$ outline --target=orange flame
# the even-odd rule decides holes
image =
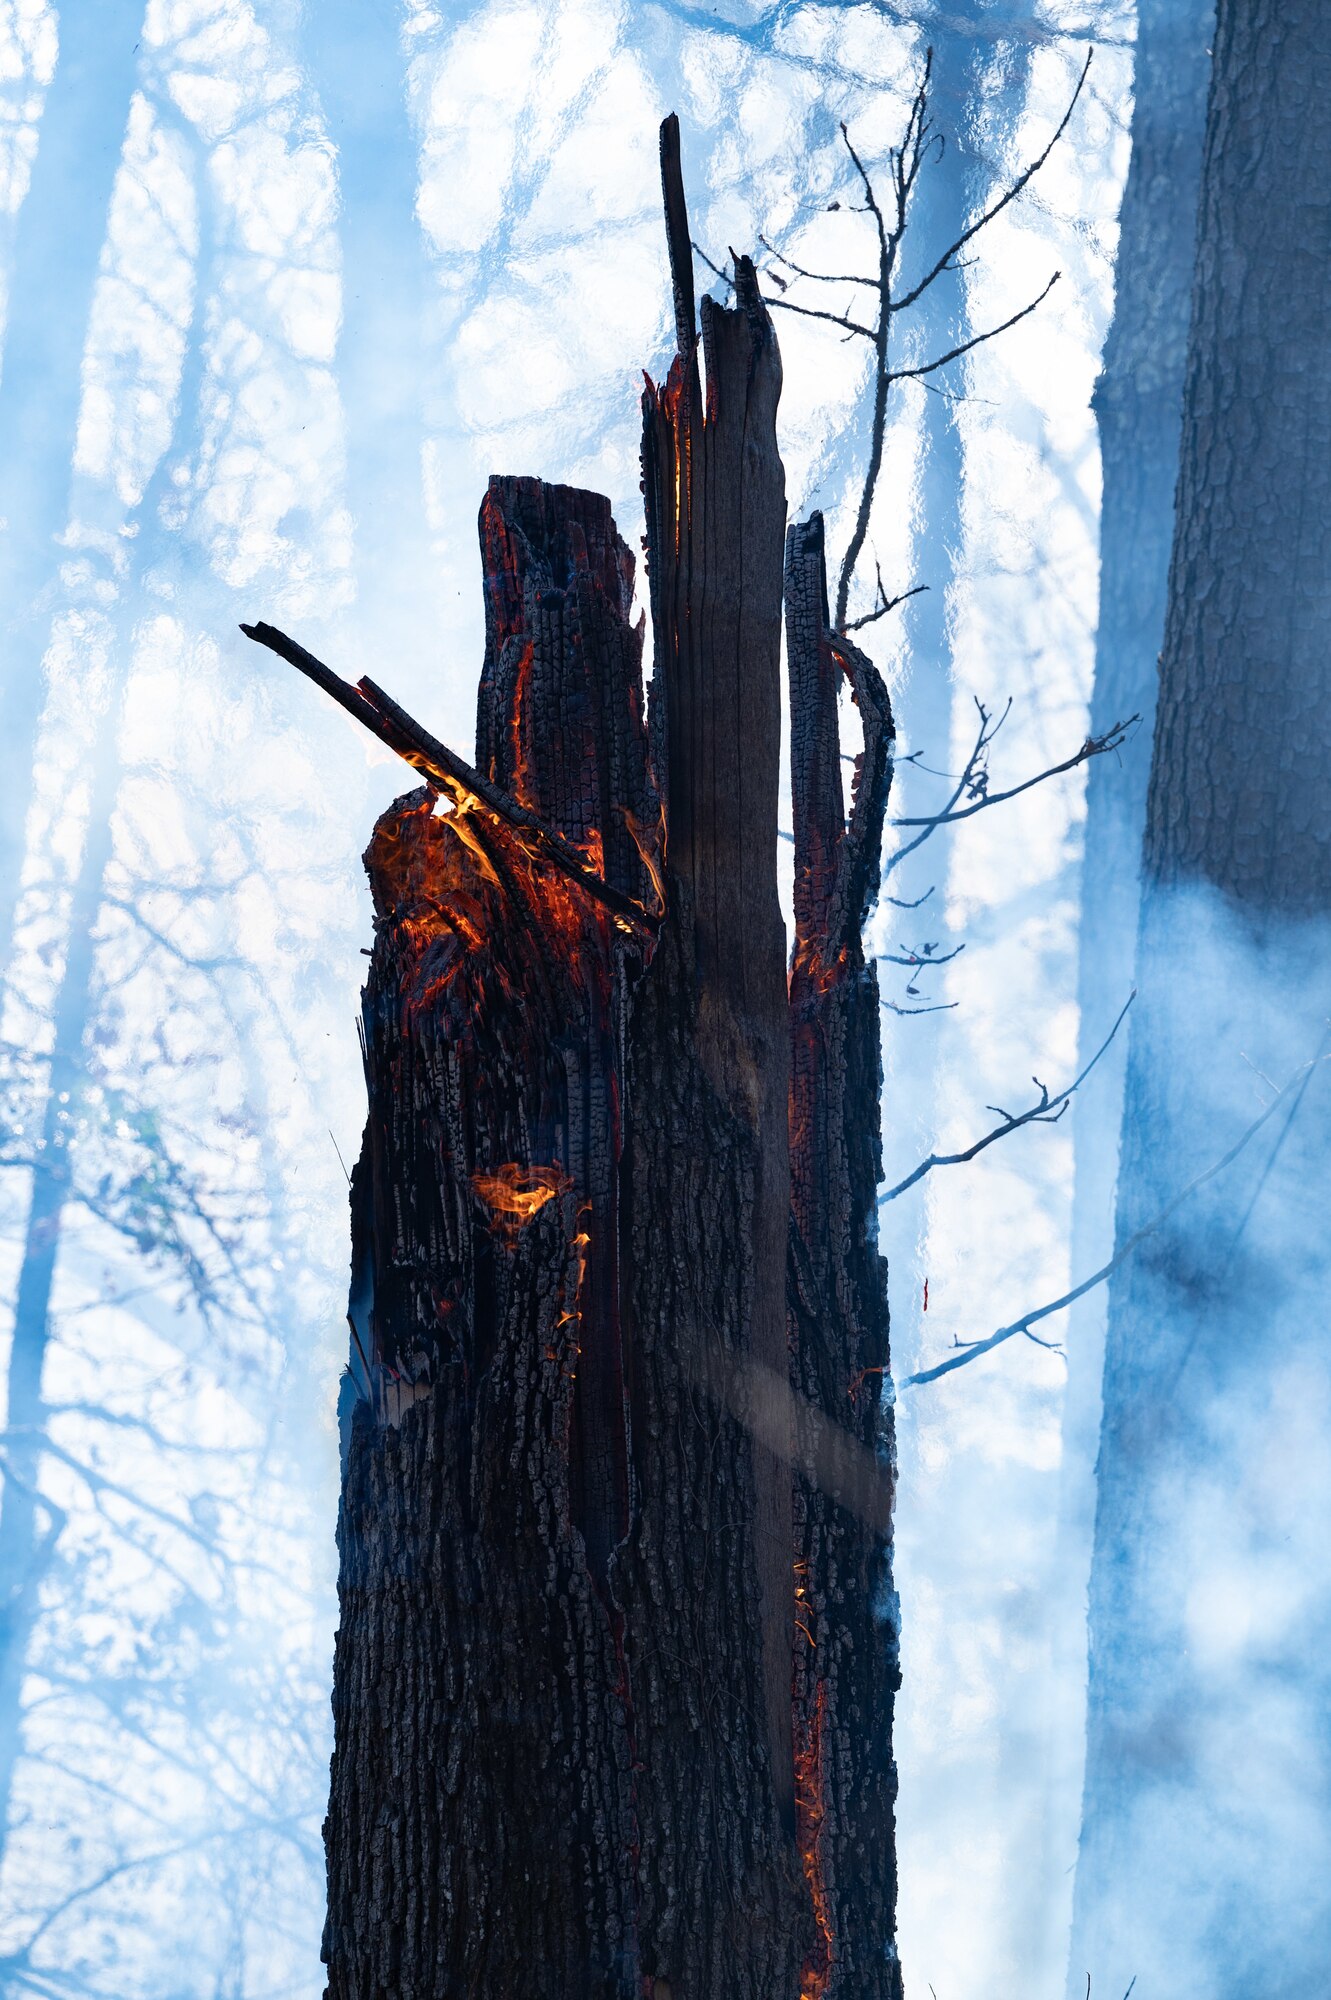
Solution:
[[[565,1192],[572,1184],[571,1176],[562,1168],[554,1165],[525,1168],[518,1163],[508,1163],[489,1174],[474,1173],[470,1178],[473,1191],[490,1209],[500,1232],[512,1239],[552,1198]]]
[[[530,807],[533,802],[523,738],[525,715],[534,659],[534,646],[529,638],[524,648],[517,667],[509,728],[511,771],[510,787],[512,795],[520,804]]]
[[[657,901],[657,915],[664,915],[666,907],[666,897],[662,871],[657,857],[664,854],[664,808],[661,815],[661,830],[654,851],[644,834],[638,821],[632,812],[624,807],[623,814],[626,827],[642,862],[651,880]]]
[[[792,989],[800,978],[809,983],[820,998],[826,996],[845,973],[849,964],[849,948],[845,943],[830,961],[824,959],[817,943],[803,938],[797,946],[788,981]]]
[[[801,1971],[800,2000],[820,2000],[830,1985],[835,1957],[835,1941],[821,1853],[821,1838],[826,1812],[824,1765],[824,1737],[827,1702],[827,1683],[819,1681],[813,1715],[807,1726],[796,1726],[795,1785],[798,1846],[820,1940]]]
[[[558,950],[578,984],[608,979],[607,914],[599,903],[550,866],[522,829],[512,827],[462,784],[452,784],[443,799],[435,792],[379,822],[370,855],[377,905],[408,950],[403,982],[404,1004],[414,1011],[438,1003],[466,965],[473,980],[507,982],[503,963],[492,947],[501,906],[505,928]],[[594,865],[600,858],[599,829],[585,847]]]

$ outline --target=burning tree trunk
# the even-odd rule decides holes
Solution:
[[[350,690],[279,634],[256,628],[412,761],[428,782],[383,815],[367,853],[377,931],[362,1013],[370,1115],[353,1185],[352,1364],[344,1472],[326,1955],[333,2000],[535,1995],[557,2000],[897,1996],[892,1825],[889,1455],[879,1403],[888,1358],[884,1271],[872,1240],[878,1164],[878,1009],[858,935],[876,873],[892,732],[881,681],[855,648],[828,635],[820,521],[792,531],[786,570],[797,862],[796,951],[789,986],[775,876],[784,485],[774,434],[780,357],[749,266],[740,260],[736,311],[702,303],[703,397],[676,126],[661,135],[680,352],[663,387],[645,393],[644,477],[656,660],[649,724],[641,700],[641,628],[630,624],[633,564],[601,496],[519,479],[492,480],[481,514],[487,625],[475,772],[426,736],[368,681]],[[848,826],[842,810],[836,688],[847,676],[866,738]]]

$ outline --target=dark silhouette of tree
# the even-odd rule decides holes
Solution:
[[[1310,1829],[1325,1821],[1328,1785],[1316,1744],[1327,1700],[1326,1636],[1331,1616],[1319,1450],[1300,1431],[1326,1397],[1323,1193],[1328,1155],[1325,920],[1331,905],[1331,828],[1326,785],[1331,688],[1326,636],[1331,616],[1331,386],[1318,363],[1331,299],[1323,191],[1331,144],[1331,105],[1319,83],[1331,50],[1331,17],[1318,5],[1220,0],[1206,125],[1175,531],[1144,844],[1138,1002],[1130,1044],[1118,1203],[1119,1243],[1246,1120],[1247,1057],[1270,1101],[1262,1139],[1124,1265],[1110,1292],[1090,1624],[1087,1778],[1069,1992],[1122,1990],[1297,1993],[1317,1987],[1331,1929],[1331,1897]]]

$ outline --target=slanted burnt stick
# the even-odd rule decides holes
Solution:
[[[543,856],[626,923],[651,935],[658,925],[654,914],[604,881],[553,827],[532,811],[512,799],[416,722],[395,700],[365,676],[353,687],[280,629],[260,621],[239,626],[244,634],[296,667],[437,789],[470,793],[499,818],[536,840]]]

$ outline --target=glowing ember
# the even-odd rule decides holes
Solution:
[[[811,1722],[796,1729],[795,1777],[798,1848],[813,1907],[819,1942],[801,1970],[800,2000],[820,2000],[830,1985],[835,1957],[835,1942],[821,1852],[821,1842],[826,1806],[823,1760],[827,1699],[827,1683],[819,1682]]]
[[[791,968],[789,983],[794,996],[802,984],[821,998],[826,996],[849,969],[850,955],[848,947],[844,943],[829,961],[825,959],[817,944],[803,937],[798,941]]]

